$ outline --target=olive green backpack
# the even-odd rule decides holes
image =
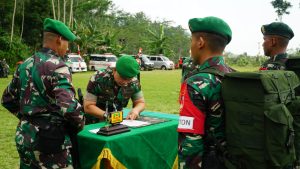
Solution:
[[[295,146],[299,146],[293,143],[299,138],[299,125],[296,124],[294,119],[298,118],[300,103],[299,99],[295,94],[295,88],[299,86],[299,80],[296,74],[291,71],[277,71],[243,72],[226,73],[222,82],[222,94],[225,106],[226,130],[226,135],[228,156],[231,162],[227,163],[227,168],[254,169],[283,169],[290,166],[295,162],[296,158]],[[296,141],[299,145],[300,141]]]

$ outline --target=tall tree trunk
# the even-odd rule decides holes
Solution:
[[[60,20],[60,0],[57,0],[57,16],[58,14],[57,19],[58,20]]]
[[[70,11],[69,16],[70,14],[69,22],[69,26],[71,29],[73,18],[73,0],[71,0],[70,5]]]
[[[53,14],[53,19],[56,19],[55,11],[55,7],[54,0],[52,0],[52,4]]]
[[[23,5],[22,18],[22,22],[21,31],[20,38],[22,39],[23,30],[24,26],[24,14],[25,6],[25,2],[24,1],[26,0],[23,0]]]
[[[14,7],[14,9],[12,19],[12,23],[11,34],[10,41],[10,45],[11,47],[14,32],[14,23],[16,8],[17,0],[15,0]]]
[[[63,13],[63,21],[65,24],[66,19],[65,21],[66,17],[66,0],[64,0],[64,3],[63,10],[64,8]]]

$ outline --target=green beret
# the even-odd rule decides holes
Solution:
[[[127,55],[123,55],[123,56],[119,58],[116,64],[116,69],[120,76],[124,78],[132,78],[136,76],[140,71],[139,70],[139,65],[138,63],[133,56]]]
[[[284,37],[289,39],[289,40],[293,38],[294,36],[294,34],[291,28],[286,24],[282,22],[272,22],[272,23],[265,25],[264,24],[261,28],[261,31],[263,35],[276,35]]]
[[[49,19],[51,18],[46,18],[44,21],[44,31],[49,32],[51,32],[60,35],[69,41],[73,41],[77,38],[76,37],[71,31],[63,22],[57,20]]]
[[[232,36],[232,32],[229,26],[226,22],[219,18],[210,16],[211,17],[200,18],[196,18],[190,19],[188,24],[189,24],[190,31],[193,33],[196,32],[201,32],[212,33],[217,34],[227,39],[227,45],[231,40]]]

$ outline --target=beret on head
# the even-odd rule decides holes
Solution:
[[[139,70],[139,65],[138,63],[133,56],[127,55],[123,55],[125,56],[120,57],[117,62],[116,65],[116,69],[119,75],[124,78],[132,78],[136,76],[140,71]]]
[[[294,36],[294,34],[291,28],[286,24],[282,22],[272,22],[272,23],[264,25],[261,27],[261,31],[263,35],[276,35],[284,37],[289,39],[289,40],[293,38]]]
[[[217,34],[227,39],[227,45],[231,40],[232,36],[232,32],[231,29],[227,23],[221,19],[216,17],[210,16],[211,17],[200,18],[196,18],[190,19],[188,23],[189,25],[190,30],[192,33],[197,32],[201,32],[212,33]]]
[[[44,21],[44,31],[49,32],[51,32],[60,35],[69,41],[73,41],[77,38],[76,37],[69,28],[63,22],[56,20],[48,18],[47,17]]]

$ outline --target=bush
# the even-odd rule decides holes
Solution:
[[[12,42],[10,45],[10,36],[7,34],[2,32],[1,34],[0,32],[0,60],[5,59],[6,59],[6,61],[12,69],[13,68],[14,68],[17,62],[22,60],[22,61],[29,57],[31,55],[29,47],[23,43],[22,42],[20,38],[16,37],[14,37]]]

